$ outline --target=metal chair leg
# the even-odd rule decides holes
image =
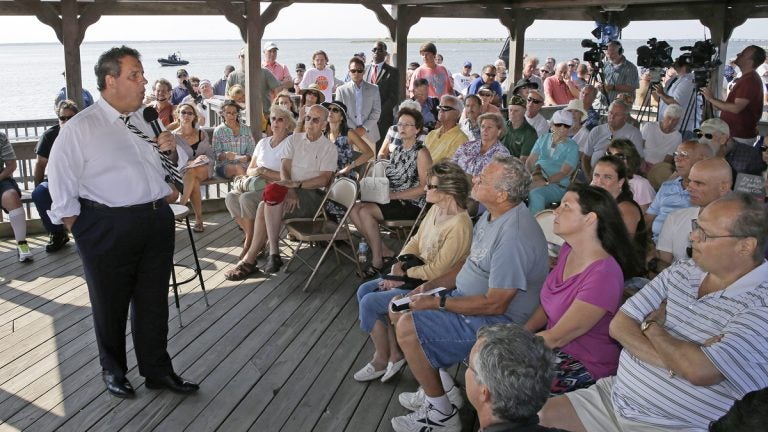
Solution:
[[[172,284],[174,296],[175,304],[177,311],[177,315],[180,329],[183,325],[181,317],[180,304],[178,292],[178,286],[175,271],[176,264],[174,261],[172,268],[171,274],[172,280]]]
[[[208,300],[204,282],[196,248],[194,237],[190,224],[189,218],[188,214],[185,219],[189,237],[194,258],[195,262],[195,270],[198,276],[200,284],[203,294],[205,303],[207,307],[211,307]]]

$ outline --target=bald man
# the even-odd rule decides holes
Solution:
[[[674,262],[682,259],[689,258],[687,251],[690,245],[688,238],[692,228],[691,221],[697,219],[702,210],[713,201],[724,196],[730,192],[733,182],[732,171],[727,161],[722,158],[710,158],[695,163],[690,170],[687,189],[692,207],[684,208],[672,212],[664,222],[657,244],[657,260],[655,272],[659,272]],[[654,266],[651,259],[650,267]]]
[[[652,224],[652,230],[654,243],[658,241],[662,226],[667,216],[674,211],[691,206],[689,194],[687,190],[689,173],[692,166],[699,161],[713,156],[712,150],[709,146],[695,141],[689,140],[680,144],[674,154],[677,177],[663,183],[653,201],[647,210],[645,217],[647,226]]]

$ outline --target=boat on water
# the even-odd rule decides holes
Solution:
[[[158,62],[163,66],[178,66],[185,65],[189,64],[189,61],[182,59],[179,53],[178,52],[170,54],[165,58],[158,58]]]

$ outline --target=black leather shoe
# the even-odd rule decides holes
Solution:
[[[199,388],[198,384],[188,381],[172,372],[168,375],[154,378],[146,378],[145,386],[149,389],[167,389],[175,393],[182,394],[188,394],[196,392]]]
[[[46,252],[52,253],[61,250],[69,240],[69,235],[65,232],[53,233],[49,234],[49,241],[46,245]]]
[[[127,399],[135,397],[135,392],[129,381],[124,377],[119,377],[108,371],[102,371],[102,378],[109,393],[114,396]]]

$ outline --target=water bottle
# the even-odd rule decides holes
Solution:
[[[359,244],[358,249],[357,256],[358,254],[358,261],[361,263],[366,263],[367,261],[368,246],[365,240],[366,239],[362,239]]]

